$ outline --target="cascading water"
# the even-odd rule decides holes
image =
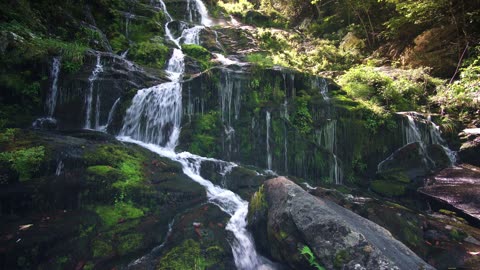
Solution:
[[[266,141],[267,159],[267,168],[270,172],[272,169],[272,155],[270,147],[270,133],[271,119],[271,115],[269,111],[267,111],[266,114]]]
[[[58,94],[58,80],[60,72],[61,66],[61,58],[59,57],[54,57],[53,60],[51,73],[52,83],[49,94],[47,98],[46,107],[47,105],[47,113],[48,117],[52,118],[56,107],[56,105]]]
[[[425,132],[422,132],[414,117],[410,114],[405,114],[407,121],[407,125],[401,127],[404,131],[404,145],[406,145],[415,142],[419,142],[424,156],[424,162],[433,162],[431,158],[428,155],[426,147],[431,144],[437,144],[441,146],[448,157],[452,166],[456,161],[456,153],[449,149],[442,137],[438,126],[437,126],[429,119],[425,120],[426,130]]]
[[[52,84],[49,92],[46,99],[45,107],[47,116],[40,118],[36,119],[32,124],[33,127],[38,129],[45,128],[50,128],[56,126],[56,121],[53,117],[55,110],[58,97],[58,80],[60,72],[61,66],[61,57],[54,57],[52,63],[52,68],[50,74],[52,80]]]
[[[441,136],[440,130],[439,126],[435,125],[429,118],[429,124],[430,122],[429,129],[430,137],[432,141],[433,144],[436,144],[441,145],[448,157],[452,166],[456,164],[457,158],[457,154],[456,152],[451,150],[447,145],[445,141]]]
[[[429,119],[423,119],[414,112],[398,113],[405,117],[402,123],[403,123],[401,127],[403,136],[403,147],[412,143],[419,143],[420,146],[419,153],[422,157],[422,162],[426,168],[431,168],[436,166],[435,161],[429,156],[428,146],[435,144],[441,146],[450,162],[450,166],[454,166],[456,162],[456,153],[450,149],[448,147],[445,141],[442,137],[438,126],[437,126]],[[393,154],[378,164],[377,171],[382,171],[385,164],[393,158]]]
[[[342,172],[340,167],[338,163],[338,159],[336,153],[336,120],[332,120],[327,122],[325,126],[320,130],[316,132],[317,138],[317,143],[330,152],[332,156],[330,167],[330,178],[336,185],[342,184]]]
[[[202,161],[206,160],[223,163],[222,161],[200,157],[186,152],[175,154],[174,149],[178,142],[181,125],[182,109],[181,81],[184,71],[184,55],[180,49],[175,49],[167,67],[167,71],[172,82],[162,84],[146,89],[139,90],[133,100],[131,106],[127,111],[123,127],[118,138],[123,141],[135,143],[160,155],[169,158],[182,164],[183,172],[193,180],[205,187],[210,201],[218,206],[225,212],[232,216],[226,227],[234,236],[231,245],[235,263],[238,269],[274,269],[267,266],[272,263],[257,254],[252,237],[246,228],[247,224],[246,219],[248,211],[248,203],[231,191],[217,186],[200,176],[200,170]],[[195,0],[202,18],[202,24],[208,24],[212,22],[208,18],[205,7],[200,0]],[[171,22],[171,17],[166,10],[165,4],[160,1],[162,7]],[[232,166],[224,166],[224,170],[230,170]],[[168,22],[165,28],[168,29]],[[167,35],[175,42],[171,36]]]
[[[105,125],[101,126],[98,127],[97,130],[104,131],[106,131],[108,127],[111,123],[113,120],[114,115],[119,104],[121,99],[119,97],[114,103],[108,115],[107,123]]]
[[[89,81],[89,86],[88,90],[86,94],[86,102],[85,104],[86,108],[85,123],[84,128],[89,129],[93,128],[91,119],[92,113],[92,107],[95,81],[97,80],[98,76],[102,71],[103,73],[103,67],[101,63],[101,55],[97,53],[96,60],[96,65],[92,72],[92,73],[88,79]],[[99,114],[99,107],[97,103],[98,111],[95,113]],[[99,94],[97,90],[97,92],[97,99],[98,101],[98,96]]]
[[[64,162],[61,160],[59,160],[57,164],[55,175],[58,176],[59,176],[63,173],[64,167]]]
[[[327,101],[331,98],[328,97],[328,84],[325,78],[318,78],[317,76],[316,81],[317,79],[317,84],[320,90],[320,93],[325,101]]]

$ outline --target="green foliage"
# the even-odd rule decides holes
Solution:
[[[210,61],[212,57],[211,53],[205,48],[199,45],[193,44],[186,44],[182,45],[182,50],[187,56],[191,57],[199,62],[202,70],[205,70],[211,67],[212,65]]]
[[[20,179],[21,181],[28,180],[32,177],[32,175],[38,171],[43,160],[45,156],[45,146],[40,146],[24,149],[22,149],[10,152],[4,152],[0,153],[0,160],[10,163],[10,165],[15,171],[19,173]]]
[[[120,202],[112,206],[108,205],[102,205],[95,207],[95,211],[99,216],[102,220],[104,225],[108,227],[114,226],[116,224],[121,220],[125,220],[134,219],[140,218],[144,216],[144,212],[140,209],[135,207],[132,203]]]
[[[463,67],[460,70],[460,79],[450,84],[441,86],[437,88],[437,94],[431,98],[431,101],[439,105],[442,110],[455,115],[461,114],[462,112],[478,110],[480,107],[480,95],[478,91],[480,88],[480,45],[473,50],[478,56],[473,57],[464,63]]]
[[[268,68],[273,66],[273,61],[270,56],[263,53],[251,53],[246,56],[246,60],[256,65],[261,68]]]
[[[223,8],[226,12],[230,14],[241,15],[245,16],[246,14],[249,10],[253,10],[254,6],[254,5],[247,0],[239,0],[238,2],[228,3],[230,2],[225,3],[225,2],[220,0],[217,4],[219,7]]]
[[[15,140],[15,135],[17,131],[17,129],[10,128],[6,128],[1,134],[0,132],[0,144],[12,142]]]
[[[391,70],[389,74],[375,67],[361,65],[352,68],[339,78],[338,81],[345,91],[353,98],[373,103],[393,111],[400,111],[415,110],[419,109],[421,105],[427,105],[426,94],[434,89],[442,81],[428,76],[422,69],[415,69],[407,71],[397,70]]]
[[[130,51],[130,57],[134,60],[144,65],[154,67],[161,68],[165,65],[169,51],[168,47],[164,45],[158,40],[151,41],[146,41],[133,45]]]
[[[306,245],[299,249],[301,255],[303,255],[305,259],[309,262],[310,265],[318,270],[325,270],[325,268],[320,265],[317,261],[317,259],[315,255],[313,253],[309,246]]]

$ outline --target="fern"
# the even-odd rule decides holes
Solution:
[[[309,246],[306,245],[302,247],[304,248],[299,249],[300,253],[305,257],[311,266],[317,269],[318,270],[325,270],[325,268],[320,265],[317,261],[316,257],[313,253]]]

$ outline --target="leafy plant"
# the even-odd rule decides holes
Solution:
[[[307,259],[310,265],[318,270],[325,270],[325,268],[320,265],[317,261],[316,257],[313,253],[309,246],[306,245],[299,249],[301,255],[303,255],[305,259]]]

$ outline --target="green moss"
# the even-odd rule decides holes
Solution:
[[[89,151],[84,154],[84,157],[88,164],[94,165],[87,168],[87,172],[104,177],[110,177],[113,183],[113,187],[120,191],[124,195],[131,188],[135,188],[140,187],[144,179],[144,175],[142,163],[145,159],[143,155],[124,146],[116,145],[103,145]]]
[[[348,258],[350,257],[347,251],[345,250],[339,250],[335,255],[334,263],[334,267],[337,269],[342,269],[342,268],[346,262],[347,262],[351,259]]]
[[[157,267],[158,270],[188,270],[195,269],[202,270],[215,265],[220,262],[220,254],[223,250],[219,247],[208,248],[206,252],[202,252],[201,248],[199,243],[191,239],[188,239],[178,246],[169,251],[160,261]]]
[[[12,169],[19,173],[20,179],[21,181],[28,180],[32,177],[32,175],[38,171],[43,160],[45,156],[45,146],[39,146],[37,147],[27,148],[9,152],[0,153],[0,160],[4,161],[9,163]]]
[[[182,51],[188,56],[193,58],[199,62],[202,70],[205,70],[211,67],[212,65],[210,61],[212,57],[211,53],[205,48],[199,45],[193,44],[186,44],[182,45]]]
[[[114,168],[110,166],[103,165],[100,165],[96,166],[91,166],[87,168],[87,171],[88,173],[104,177],[107,177],[117,172],[118,171]]]
[[[92,246],[92,250],[93,256],[94,258],[107,257],[112,254],[113,254],[113,250],[112,245],[108,242],[97,239],[93,241]]]
[[[218,112],[211,111],[211,112],[198,116],[192,128],[195,132],[192,135],[191,143],[189,147],[190,152],[204,156],[211,157],[216,156],[214,155],[220,151],[217,135],[221,129],[220,116]]]
[[[99,215],[103,222],[104,226],[110,227],[116,224],[121,220],[125,220],[134,219],[140,218],[144,216],[144,212],[130,203],[123,202],[119,202],[113,206],[103,205],[95,207],[95,212]]]
[[[372,190],[382,195],[390,197],[401,196],[405,194],[406,189],[405,184],[399,183],[380,180],[377,180],[372,182],[370,186]]]
[[[250,201],[249,208],[249,217],[254,214],[258,212],[263,211],[268,208],[268,204],[265,197],[264,190],[264,185],[262,185],[257,192],[254,193]]]
[[[463,241],[468,235],[464,232],[455,228],[453,228],[450,232],[450,236],[453,240],[458,241]]]
[[[456,216],[456,213],[455,212],[444,209],[440,209],[439,212],[445,215],[452,216]]]
[[[162,44],[162,41],[158,39],[153,39],[155,40],[141,42],[137,44],[133,45],[129,53],[129,57],[141,64],[152,67],[159,68],[163,68],[166,62],[169,51],[168,47]]]
[[[140,247],[143,240],[143,235],[138,233],[132,233],[119,237],[118,242],[119,240],[119,242],[117,246],[117,250],[119,254],[120,255],[124,255],[130,253],[137,248]]]

